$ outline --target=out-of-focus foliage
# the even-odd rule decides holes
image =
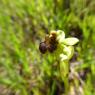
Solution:
[[[45,56],[41,54],[38,48],[39,46],[40,41],[43,40],[44,36],[52,30],[56,30],[59,29],[65,31],[66,35],[66,36],[70,37],[72,36],[77,37],[80,41],[80,42],[75,48],[75,53],[71,61],[70,62],[70,66],[71,70],[70,75],[71,76],[69,88],[70,95],[79,95],[76,93],[80,93],[84,95],[94,95],[95,93],[95,38],[95,7],[94,9],[95,4],[95,0],[0,0],[0,95],[55,95],[63,95],[64,91],[64,89],[68,88],[64,87],[64,83],[60,80],[60,76],[57,80],[53,74],[52,76],[52,71],[54,71],[57,76],[60,74],[56,73],[56,68],[58,61],[53,56],[49,55]],[[77,76],[78,78],[75,77]],[[76,90],[79,89],[78,91]]]

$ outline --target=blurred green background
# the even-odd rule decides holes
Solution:
[[[66,93],[64,93],[64,88],[61,82],[58,79],[58,88],[52,92],[51,89],[51,80],[53,80],[52,75],[51,77],[52,67],[47,64],[56,63],[56,61],[50,56],[45,57],[40,53],[39,48],[39,43],[44,39],[45,35],[49,33],[52,30],[58,30],[58,29],[62,30],[66,33],[66,37],[77,37],[80,41],[75,47],[75,53],[73,57],[70,61],[70,67],[74,69],[77,74],[80,78],[84,85],[80,85],[78,82],[78,79],[74,78],[73,77],[73,81],[75,81],[75,84],[71,82],[69,86],[70,86],[70,89],[68,89],[69,93],[69,95],[95,95],[95,0],[0,0],[0,95],[66,95]]]

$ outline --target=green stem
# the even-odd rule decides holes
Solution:
[[[69,65],[68,61],[64,62],[61,62],[60,65],[60,74],[62,75],[60,75],[62,79],[62,80],[64,83],[65,90],[65,94],[68,95],[69,86],[68,79],[69,69]]]
[[[54,79],[52,87],[51,95],[54,95],[56,87],[56,83]]]

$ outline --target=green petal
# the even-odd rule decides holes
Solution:
[[[65,34],[64,31],[60,30],[58,30],[57,33],[57,39],[59,43],[62,43],[63,42],[65,38]]]
[[[74,51],[74,47],[72,46],[67,46],[69,47],[66,46],[63,50],[63,52],[67,55],[68,59],[71,59],[72,55],[73,57]]]
[[[67,60],[68,58],[68,56],[63,54],[60,54],[61,61]]]
[[[63,43],[66,45],[74,45],[80,41],[78,39],[73,37],[74,38],[68,38],[64,39]]]

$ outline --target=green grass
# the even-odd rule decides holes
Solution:
[[[76,63],[80,63],[79,64],[73,68],[74,72],[75,75],[79,75],[79,78],[73,77],[72,81],[69,84],[69,88],[68,91],[73,93],[75,89],[79,89],[79,87],[81,88],[84,94],[82,95],[95,95],[95,62],[95,12],[94,8],[95,2],[94,0],[89,1],[89,0],[71,0],[69,9],[64,9],[63,5],[65,6],[64,2],[66,1],[64,0],[56,0],[56,2],[53,1],[55,0],[12,0],[0,0],[0,88],[5,87],[7,91],[5,95],[12,95],[13,92],[14,94],[15,95],[57,95],[56,92],[58,89],[60,93],[59,95],[65,95],[64,90],[68,88],[68,87],[64,87],[64,81],[59,78],[63,76],[56,72],[57,66],[56,68],[57,61],[53,56],[49,55],[45,56],[40,53],[39,48],[39,44],[44,38],[46,34],[50,32],[50,30],[54,30],[59,29],[65,31],[67,37],[71,36],[70,34],[73,27],[75,34],[81,32],[83,37],[81,40],[80,35],[79,33],[78,38],[79,36],[80,40],[79,44],[75,46],[75,50],[78,54],[77,58],[75,59],[73,63],[69,62],[71,66]],[[83,79],[82,79],[79,73],[79,72],[83,71],[83,73],[87,72],[88,73],[83,75],[87,78]],[[80,79],[85,83],[81,86],[80,85]],[[52,74],[53,70],[56,76],[58,76],[57,79]],[[91,2],[87,5],[86,2],[88,1]],[[1,95],[5,91],[1,91]],[[85,68],[87,68],[86,70],[85,72]],[[77,93],[74,95],[78,95]]]

